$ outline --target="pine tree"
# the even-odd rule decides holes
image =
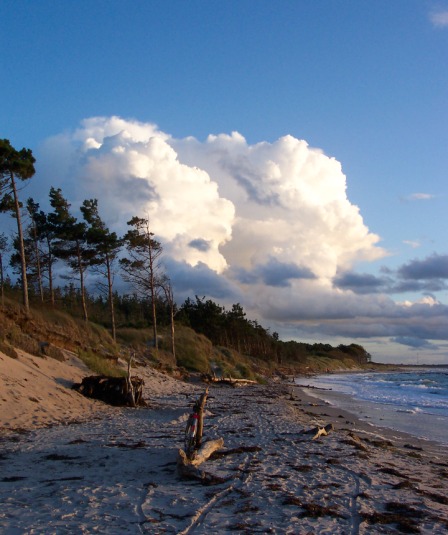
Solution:
[[[29,304],[26,263],[21,215],[21,205],[18,194],[17,180],[24,181],[29,179],[35,174],[35,170],[34,166],[35,160],[30,149],[23,148],[19,151],[13,148],[8,139],[2,139],[0,142],[0,193],[1,197],[0,206],[0,211],[9,211],[13,213],[17,223],[21,269],[21,279],[23,304],[27,313],[29,310]]]
[[[48,216],[48,222],[53,230],[57,238],[54,251],[56,256],[66,262],[74,274],[78,276],[80,284],[80,294],[84,320],[88,321],[88,314],[87,310],[85,281],[86,271],[95,252],[93,248],[87,243],[87,228],[86,224],[77,220],[70,212],[70,205],[67,200],[63,197],[61,189],[56,189],[52,187],[50,190],[50,201],[53,211]]]
[[[112,338],[116,340],[116,331],[114,305],[113,285],[114,273],[114,264],[122,247],[122,240],[118,238],[116,233],[109,230],[104,222],[99,215],[97,198],[84,201],[80,209],[86,222],[89,225],[87,229],[87,241],[94,249],[94,254],[91,259],[91,265],[99,269],[100,273],[106,278],[107,284],[107,291],[111,323]]]
[[[151,300],[154,346],[157,351],[158,346],[157,335],[156,306],[156,302],[157,292],[160,287],[160,270],[159,259],[163,250],[160,242],[154,239],[154,235],[150,230],[149,219],[134,217],[127,224],[132,227],[124,237],[124,241],[129,258],[124,258],[120,259],[120,264],[122,268],[124,280],[130,283],[141,295],[150,296]]]
[[[1,301],[2,307],[4,304],[4,267],[3,269],[4,264],[3,260],[4,254],[8,249],[8,239],[6,235],[4,233],[0,233],[0,281],[1,297]]]

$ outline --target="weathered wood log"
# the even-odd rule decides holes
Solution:
[[[306,431],[306,434],[310,434],[313,435],[312,440],[318,439],[318,438],[322,436],[326,436],[334,429],[333,424],[330,423],[323,427],[318,426],[310,430]]]
[[[246,385],[257,384],[257,381],[246,379],[235,379],[231,377],[217,377],[214,375],[207,375],[202,376],[203,381],[209,383],[228,385],[233,387],[238,386],[242,386]]]
[[[126,378],[122,378],[102,376],[91,376],[83,378],[81,383],[74,384],[72,388],[87,397],[97,399],[114,406],[144,406],[146,405],[143,399],[143,391],[144,379],[137,377],[133,377],[129,380]],[[130,390],[130,383],[132,386],[132,393]]]
[[[200,397],[197,403],[198,417],[198,426],[196,438],[196,449],[201,447],[203,433],[204,417],[204,409],[205,405],[208,395],[209,390],[208,387],[205,391]]]
[[[135,391],[131,376],[131,366],[133,358],[133,354],[132,353],[128,361],[128,371],[126,381],[127,388],[128,394],[128,403],[133,407],[137,406],[136,405],[135,395]]]
[[[215,440],[205,442],[198,451],[197,451],[192,459],[188,457],[186,453],[180,448],[178,452],[177,466],[179,475],[183,478],[200,480],[203,484],[217,484],[225,481],[224,479],[199,469],[197,468],[208,459],[216,451],[223,447],[224,442],[223,437]]]
[[[194,466],[198,466],[204,462],[216,451],[222,448],[224,444],[224,438],[220,438],[218,439],[212,440],[204,442],[200,448],[196,451],[192,459],[188,459],[188,463]],[[184,453],[182,449],[181,451]]]

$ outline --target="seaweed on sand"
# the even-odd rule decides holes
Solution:
[[[328,516],[340,518],[345,518],[337,511],[338,510],[334,507],[323,506],[319,504],[311,502],[309,503],[303,502],[300,498],[293,496],[287,496],[282,503],[285,505],[293,505],[301,507],[304,511],[298,515],[300,518],[307,517],[317,518],[325,516]]]
[[[380,512],[376,511],[372,513],[365,512],[361,513],[363,519],[370,524],[391,524],[395,525],[397,530],[402,533],[420,533],[419,523],[426,515],[425,511],[418,510],[406,504],[395,502],[388,502],[385,506],[385,512]]]

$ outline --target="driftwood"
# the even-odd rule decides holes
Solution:
[[[224,438],[220,438],[218,439],[212,440],[204,442],[202,446],[197,450],[192,458],[189,458],[185,452],[181,448],[179,451],[179,460],[182,465],[187,466],[191,466],[196,467],[208,460],[211,455],[216,451],[222,448],[224,444]]]
[[[312,440],[318,439],[318,438],[322,436],[326,436],[334,429],[333,424],[330,423],[323,427],[318,426],[305,432],[307,434],[313,435]]]
[[[199,449],[201,447],[203,432],[204,410],[205,405],[208,395],[208,387],[203,394],[202,393],[195,407],[198,413],[198,427],[196,436],[195,449]]]
[[[203,463],[216,451],[222,448],[224,443],[223,437],[215,440],[205,442],[195,454],[193,458],[189,458],[185,452],[180,448],[178,452],[177,466],[179,475],[183,478],[199,480],[205,484],[218,484],[224,482],[224,479],[223,479],[201,470],[197,468]]]
[[[144,406],[143,391],[144,379],[137,377],[129,377],[124,378],[101,376],[91,376],[83,378],[81,383],[74,384],[72,388],[87,397],[97,399],[115,406]]]
[[[199,480],[204,484],[217,484],[223,482],[223,479],[198,469],[198,467],[208,459],[216,451],[222,448],[224,443],[223,438],[202,442],[204,414],[204,409],[208,394],[208,387],[195,403],[193,410],[193,414],[197,415],[197,429],[193,444],[186,444],[187,452],[179,448],[177,462],[178,472],[181,477],[186,478]]]
[[[231,377],[217,377],[214,373],[213,375],[207,374],[203,376],[203,381],[207,383],[221,384],[230,386],[234,387],[237,386],[241,386],[253,384],[257,384],[257,381],[246,379],[235,379]]]

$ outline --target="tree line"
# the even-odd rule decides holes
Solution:
[[[243,354],[259,358],[282,365],[295,364],[305,364],[308,357],[319,356],[341,360],[347,358],[359,364],[370,362],[371,357],[362,346],[356,344],[333,346],[329,344],[318,343],[312,344],[294,341],[281,341],[277,332],[272,333],[257,322],[247,318],[243,308],[239,303],[235,304],[228,310],[211,300],[196,296],[194,300],[188,298],[180,308],[178,313],[179,321],[192,327],[195,331],[203,334],[209,338],[214,345],[230,348]]]

